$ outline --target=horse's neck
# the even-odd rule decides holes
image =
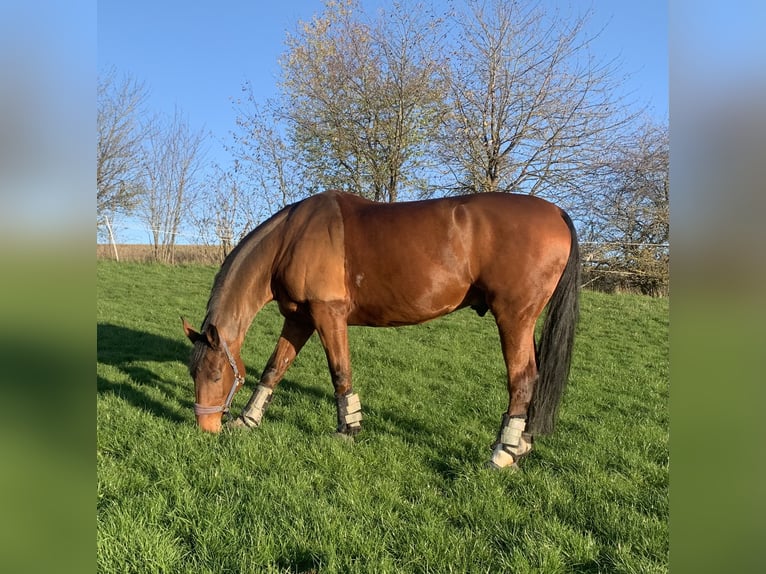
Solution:
[[[273,257],[268,249],[255,249],[243,256],[243,260],[231,266],[221,286],[221,292],[216,299],[214,306],[208,309],[208,322],[216,325],[221,335],[233,349],[239,350],[246,334],[254,318],[264,305],[273,299],[271,288],[271,272]]]

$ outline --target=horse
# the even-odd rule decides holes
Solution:
[[[185,334],[193,344],[189,366],[195,389],[194,409],[198,428],[215,433],[220,431],[234,395],[244,382],[245,367],[239,350],[255,316],[266,303],[275,300],[284,319],[281,333],[256,387],[241,414],[226,424],[233,428],[250,429],[259,428],[276,386],[311,335],[317,332],[326,355],[337,409],[336,435],[352,439],[361,430],[362,410],[359,395],[353,391],[347,326],[389,327],[419,324],[469,306],[482,317],[489,311],[495,318],[507,372],[508,403],[488,463],[492,468],[518,467],[518,461],[532,450],[535,435],[553,433],[559,405],[568,379],[579,306],[580,258],[576,230],[567,212],[547,201],[527,194],[489,193],[398,203],[377,203],[352,194],[329,190],[283,208],[244,237],[225,259],[214,279],[200,332],[181,317]],[[538,343],[534,335],[536,321],[548,306]]]

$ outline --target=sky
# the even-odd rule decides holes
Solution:
[[[244,82],[251,81],[257,100],[262,101],[277,94],[278,58],[283,53],[285,33],[294,30],[298,20],[308,20],[323,9],[323,0],[283,0],[279,2],[260,2],[240,0],[218,0],[214,2],[193,2],[174,0],[99,0],[97,16],[97,62],[99,73],[113,67],[118,74],[128,74],[145,85],[149,94],[147,106],[151,111],[170,115],[177,108],[186,115],[191,127],[210,134],[208,158],[225,166],[230,162],[222,146],[235,126],[236,111],[232,101],[241,95]],[[626,75],[622,85],[628,100],[647,107],[647,112],[655,119],[664,123],[668,117],[668,5],[662,0],[627,1],[599,0],[568,1],[562,0],[543,0],[541,4],[550,10],[560,10],[565,14],[592,9],[587,34],[596,36],[592,49],[595,56],[606,61],[617,59],[621,73]],[[148,233],[123,222],[117,242],[145,242]],[[377,7],[391,4],[386,0],[361,0],[365,10],[372,13]],[[447,0],[433,0],[433,6],[447,5]]]

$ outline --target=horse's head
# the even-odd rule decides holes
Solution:
[[[222,415],[228,412],[234,394],[244,381],[244,366],[239,356],[234,356],[214,325],[208,324],[204,327],[202,333],[195,331],[187,321],[182,318],[184,333],[194,345],[188,366],[195,385],[195,413],[198,426],[203,430],[210,432],[217,432],[221,430]]]

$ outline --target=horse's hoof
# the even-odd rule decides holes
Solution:
[[[224,426],[228,429],[236,429],[251,430],[257,427],[250,425],[248,425],[244,419],[240,416],[226,422]]]
[[[513,464],[501,467],[496,464],[490,460],[485,465],[486,468],[499,471],[510,472],[514,472],[521,471],[521,467],[518,464],[518,462],[514,462]]]

